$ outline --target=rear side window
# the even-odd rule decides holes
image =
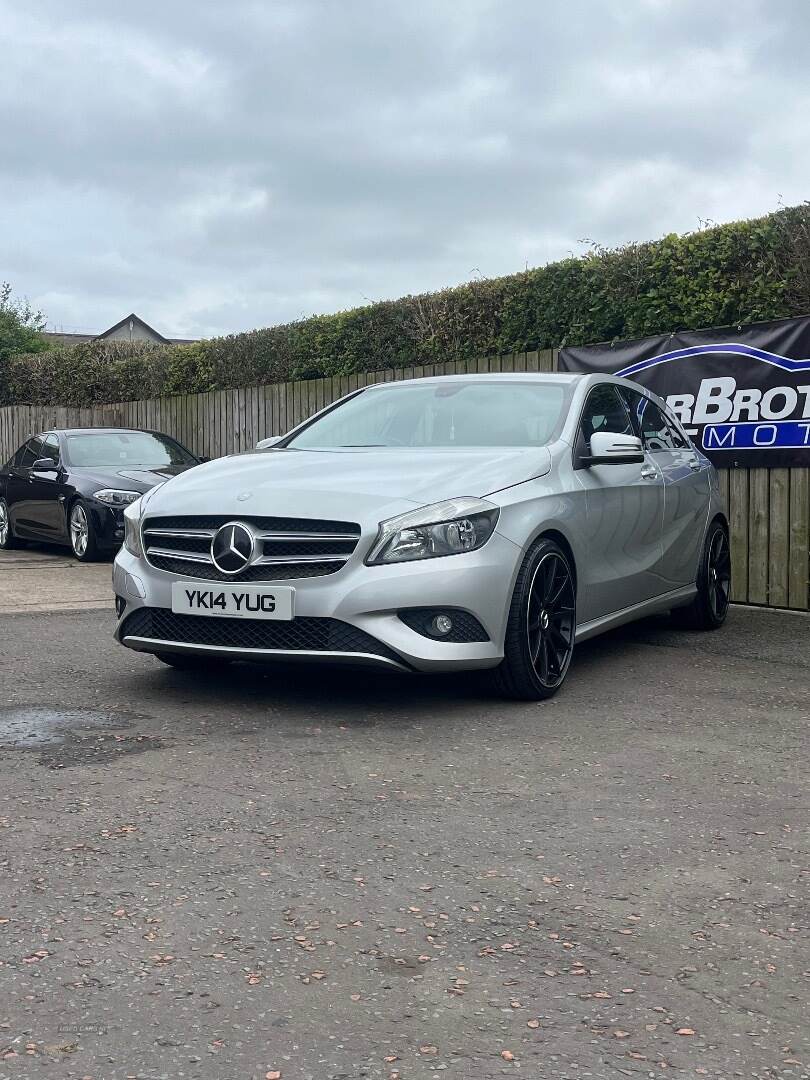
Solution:
[[[676,448],[692,449],[692,444],[679,425],[668,412],[664,411],[664,417],[669,426],[673,441]]]
[[[626,387],[621,387],[621,393],[627,405],[637,429],[637,433],[642,439],[645,449],[653,453],[689,447],[688,443],[673,421],[649,398]]]
[[[660,408],[649,399],[645,399],[641,409],[642,435],[645,445],[651,452],[670,450],[681,448],[682,440]]]

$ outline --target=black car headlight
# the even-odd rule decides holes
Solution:
[[[141,497],[142,492],[120,489],[102,489],[94,493],[94,498],[114,508],[122,508],[131,504]]]
[[[378,536],[366,560],[369,565],[403,562],[465,553],[480,548],[488,541],[496,526],[500,508],[481,498],[461,497],[417,509],[387,520],[380,524]]]

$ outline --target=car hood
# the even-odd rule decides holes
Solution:
[[[114,467],[72,467],[70,471],[76,480],[80,479],[90,485],[94,485],[100,488],[115,488],[138,491],[142,493],[157,485],[162,483],[187,470],[186,466],[168,466],[164,468],[149,469],[132,466],[119,469]]]
[[[408,509],[459,496],[484,496],[544,474],[550,470],[551,458],[547,448],[494,448],[444,449],[372,448],[322,451],[275,449],[245,453],[211,461],[175,478],[153,495],[148,504],[148,514],[209,514],[318,517],[336,520],[378,521]]]

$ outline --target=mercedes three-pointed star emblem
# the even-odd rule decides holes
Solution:
[[[233,575],[245,569],[251,562],[255,548],[255,537],[251,530],[240,522],[228,522],[217,530],[211,542],[211,557],[215,567],[224,574]]]

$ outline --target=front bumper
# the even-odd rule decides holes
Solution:
[[[108,506],[98,501],[91,501],[89,507],[98,545],[106,551],[114,549],[122,543],[124,535],[124,521],[122,508]]]
[[[494,667],[502,660],[505,623],[522,551],[514,543],[496,532],[480,550],[461,555],[383,566],[366,566],[356,554],[336,574],[282,582],[295,588],[295,618],[290,622],[219,619],[197,615],[178,617],[171,614],[171,585],[180,579],[197,588],[207,583],[155,568],[122,547],[112,568],[114,592],[126,602],[114,635],[126,647],[149,652],[181,652],[249,660],[287,659],[353,663],[426,672]],[[425,608],[470,613],[482,627],[487,640],[456,642],[435,640],[414,629],[399,617],[399,612]],[[216,624],[239,623],[230,634]],[[142,612],[139,623],[133,617],[144,608],[155,613]],[[317,646],[309,649],[308,633]],[[222,588],[222,582],[212,582],[209,587]]]

